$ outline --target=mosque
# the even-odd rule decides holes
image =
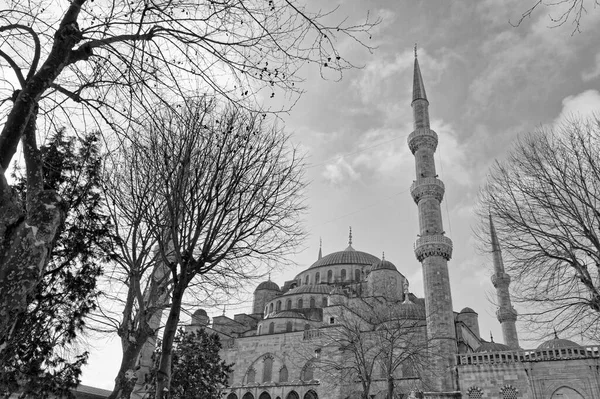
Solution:
[[[492,281],[498,296],[497,319],[501,323],[504,343],[489,342],[481,338],[477,313],[469,307],[457,312],[453,309],[448,267],[453,248],[452,241],[444,232],[440,207],[446,188],[436,173],[434,154],[438,144],[438,136],[430,127],[427,95],[415,53],[412,107],[415,130],[408,136],[408,145],[415,158],[416,178],[411,185],[411,194],[418,208],[420,229],[414,248],[416,257],[422,264],[424,279],[424,298],[418,298],[409,291],[407,280],[391,261],[354,249],[350,230],[348,248],[323,256],[320,249],[315,263],[281,286],[270,280],[260,283],[255,289],[252,313],[213,317],[212,324],[204,310],[197,310],[188,329],[205,328],[219,333],[223,342],[222,359],[235,365],[224,394],[227,399],[333,399],[361,398],[367,384],[370,398],[388,398],[388,391],[395,398],[422,397],[430,398],[565,399],[600,399],[600,346],[582,346],[557,336],[534,349],[520,348],[516,327],[517,313],[512,306],[509,291],[510,277],[504,270],[501,251],[491,217],[489,222],[494,266]],[[384,337],[396,336],[396,341],[383,341]],[[366,358],[361,368],[359,356]]]

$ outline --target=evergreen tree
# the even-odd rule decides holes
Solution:
[[[101,209],[100,183],[101,159],[99,152],[97,134],[88,134],[79,139],[67,138],[63,129],[51,136],[48,143],[41,147],[46,188],[55,190],[64,198],[67,216],[52,250],[51,259],[39,285],[28,300],[29,305],[25,314],[20,315],[0,360],[0,394],[7,396],[18,391],[21,397],[47,398],[52,395],[69,396],[71,391],[79,382],[80,370],[89,354],[77,350],[77,335],[84,329],[86,316],[95,308],[98,292],[95,281],[102,271],[100,264],[104,251],[108,248],[109,224]],[[26,204],[26,178],[17,167],[12,177],[16,182],[13,187]]]
[[[194,332],[187,333],[181,328],[176,338],[172,353],[170,399],[221,399],[222,389],[228,385],[228,375],[232,371],[233,364],[227,364],[219,357],[219,352],[222,347],[219,336],[215,333],[209,334],[203,329],[199,329]],[[150,386],[151,398],[154,399],[154,390],[156,382],[156,368],[152,373],[153,377]],[[155,359],[160,360],[160,353],[159,348],[155,354]],[[158,368],[158,361],[155,366]]]

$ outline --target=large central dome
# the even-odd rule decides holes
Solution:
[[[318,260],[313,264],[311,265],[309,269],[325,266],[345,264],[372,265],[380,261],[379,258],[371,254],[354,250],[350,245],[346,250],[332,253]]]

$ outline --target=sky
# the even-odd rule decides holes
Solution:
[[[558,12],[546,8],[540,9],[518,27],[511,26],[534,0],[425,1],[372,0],[326,1],[328,7],[339,5],[338,14],[360,22],[368,13],[383,20],[374,30],[369,44],[378,48],[371,54],[347,41],[338,43],[343,55],[363,67],[345,73],[342,82],[322,80],[316,68],[308,66],[302,70],[305,93],[290,113],[282,118],[294,144],[306,154],[308,186],[306,196],[305,226],[309,234],[304,246],[294,259],[296,266],[275,270],[270,278],[281,286],[317,260],[320,238],[324,255],[345,249],[348,244],[348,228],[352,227],[354,248],[381,257],[382,253],[409,279],[411,292],[423,297],[422,269],[413,252],[413,244],[419,231],[417,209],[408,190],[415,177],[414,160],[405,140],[412,130],[411,92],[414,54],[413,45],[418,42],[418,57],[430,106],[431,128],[438,133],[439,142],[435,158],[438,173],[446,188],[442,210],[446,234],[454,243],[453,257],[449,264],[453,305],[456,311],[468,306],[478,313],[482,338],[502,342],[501,328],[495,317],[495,292],[491,283],[492,265],[488,255],[478,250],[473,230],[478,223],[474,213],[479,188],[483,186],[490,164],[505,157],[517,136],[544,126],[549,127],[574,114],[589,115],[600,110],[600,11],[592,5],[582,20],[580,33],[574,33],[571,23],[554,28],[550,17]],[[118,339],[98,339],[92,349],[90,360],[83,373],[83,384],[112,389],[120,358]],[[225,310],[227,316],[251,311],[251,300],[246,303],[230,305]],[[527,340],[528,332],[517,322],[522,348],[537,347],[537,339]],[[256,283],[239,287],[252,293]],[[208,309],[210,315],[222,314],[223,309]]]

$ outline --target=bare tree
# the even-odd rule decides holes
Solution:
[[[27,295],[34,291],[44,270],[57,231],[65,216],[63,203],[56,193],[44,188],[43,165],[40,159],[37,130],[48,131],[50,126],[77,126],[80,130],[92,127],[115,131],[125,136],[135,134],[145,115],[152,113],[158,102],[168,107],[174,100],[201,92],[223,96],[243,106],[256,109],[255,103],[266,97],[292,95],[291,104],[301,91],[298,69],[306,62],[316,62],[324,75],[340,78],[345,69],[353,67],[336,48],[336,39],[347,38],[369,49],[365,42],[374,23],[367,19],[364,23],[333,22],[334,12],[312,12],[295,0],[274,1],[252,0],[197,1],[187,0],[137,0],[125,2],[113,0],[74,0],[69,2],[9,0],[0,11],[0,61],[13,75],[4,74],[0,80],[0,112],[2,120],[0,145],[0,318],[13,321],[27,306]],[[4,175],[21,139],[27,173],[28,195],[26,211],[22,211]],[[5,338],[12,329],[11,323],[3,323],[0,329],[0,351],[5,345]]]
[[[167,109],[156,112],[148,121],[146,129],[135,138],[133,144],[124,150],[123,156],[135,159],[135,168],[131,173],[139,184],[152,186],[149,199],[141,212],[140,221],[155,239],[159,260],[167,267],[170,284],[170,306],[163,332],[160,366],[157,372],[156,397],[161,398],[164,390],[169,387],[172,343],[178,326],[183,299],[188,287],[199,279],[228,286],[265,272],[263,266],[270,263],[285,264],[285,257],[305,237],[298,219],[304,208],[302,200],[302,162],[295,150],[289,148],[287,136],[277,129],[267,125],[262,114],[244,112],[234,108],[220,109],[213,102],[191,101],[183,105],[180,114]]]
[[[336,306],[335,326],[322,329],[319,340],[313,343],[319,353],[324,352],[315,361],[315,366],[327,376],[326,380],[338,381],[343,380],[350,384],[359,383],[361,390],[361,398],[369,399],[374,386],[387,392],[386,396],[391,399],[395,397],[397,389],[406,390],[418,389],[428,385],[430,369],[427,365],[431,358],[428,347],[429,341],[426,334],[425,311],[423,306],[415,304],[409,299],[403,301],[384,298],[350,298],[351,303],[341,303]]]
[[[520,26],[525,19],[531,17],[537,9],[544,8],[549,8],[556,11],[548,16],[551,22],[551,27],[558,27],[563,25],[568,22],[570,22],[574,25],[573,33],[580,32],[580,25],[582,17],[588,12],[588,8],[586,6],[594,8],[600,6],[599,0],[535,0],[531,6],[520,16],[516,23],[509,22],[514,26]]]
[[[481,220],[480,241],[489,251],[491,247],[487,228],[488,212],[493,219],[503,254],[505,269],[514,281],[512,295],[515,301],[526,304],[520,308],[529,310],[520,316],[533,323],[537,333],[548,334],[553,329],[581,334],[596,341],[599,337],[600,307],[600,158],[600,119],[571,120],[553,128],[542,128],[534,133],[523,136],[516,142],[506,160],[496,162],[480,195],[478,212]]]

